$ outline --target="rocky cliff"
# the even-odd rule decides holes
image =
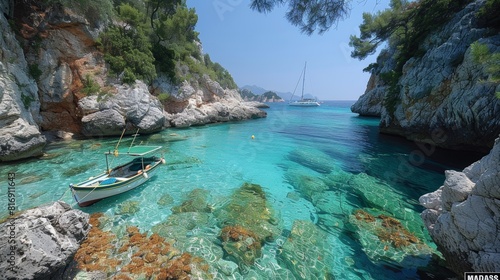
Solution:
[[[420,198],[420,203],[427,208],[421,215],[431,236],[445,257],[450,268],[460,275],[467,271],[500,272],[500,141],[499,137],[489,154],[463,170],[463,172],[447,171],[444,185],[434,192],[425,195]]]
[[[458,13],[445,25],[431,33],[422,43],[423,55],[409,59],[403,66],[402,75],[397,83],[398,93],[390,93],[389,86],[382,81],[381,74],[390,72],[395,64],[391,49],[384,51],[379,57],[377,63],[381,68],[378,72],[372,75],[365,93],[352,107],[352,111],[360,114],[381,117],[380,131],[403,136],[411,140],[424,142],[447,148],[487,151],[492,147],[494,140],[500,132],[500,101],[495,96],[495,92],[500,91],[500,84],[488,81],[489,75],[485,66],[474,61],[471,54],[471,44],[476,41],[487,45],[491,52],[500,52],[500,35],[494,29],[479,27],[477,13],[486,1],[479,0],[471,3]],[[437,133],[441,137],[434,137]]]
[[[80,14],[59,5],[45,5],[43,1],[13,1],[1,0],[0,26],[2,31],[0,61],[0,161],[15,160],[40,155],[47,141],[42,132],[58,132],[57,135],[64,135],[64,132],[91,137],[120,135],[123,129],[127,129],[129,134],[139,129],[144,133],[152,133],[171,126],[183,127],[208,123],[265,117],[266,113],[243,101],[235,91],[222,88],[216,81],[212,81],[208,76],[193,84],[186,82],[180,85],[171,85],[160,77],[149,86],[140,81],[130,85],[122,85],[118,79],[109,76],[107,66],[100,51],[96,48],[96,40],[103,27],[103,22],[90,22]],[[160,101],[153,95],[157,90],[170,93],[170,97],[166,100]]]
[[[3,13],[0,13],[0,29],[3,33],[0,37],[0,161],[19,159],[41,154],[42,150],[46,143],[45,137],[40,133],[39,126],[40,119],[38,113],[40,109],[40,102],[37,93],[38,89],[34,79],[28,73],[28,65],[23,52]],[[8,14],[6,1],[2,1],[1,8]]]

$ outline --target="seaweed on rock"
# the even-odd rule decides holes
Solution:
[[[278,226],[278,221],[266,199],[265,193],[260,185],[248,183],[244,183],[241,187],[234,192],[227,203],[222,207],[215,210],[214,215],[219,221],[218,225],[222,228],[226,226],[240,226],[251,231],[262,241],[272,241],[280,234],[280,230]]]
[[[221,230],[220,236],[223,241],[223,247],[225,252],[230,258],[235,260],[239,264],[243,263],[247,265],[253,265],[256,259],[262,256],[261,246],[262,248],[261,242],[255,233],[251,231],[240,226],[226,226]]]
[[[354,232],[357,239],[367,256],[374,262],[384,262],[392,265],[404,267],[414,267],[425,266],[435,254],[439,254],[436,250],[430,247],[423,240],[413,233],[408,230],[400,221],[386,212],[375,209],[364,208],[355,210],[349,218],[349,229]]]
[[[188,194],[187,198],[181,205],[175,206],[171,209],[173,213],[194,212],[211,212],[212,210],[207,200],[210,193],[206,190],[200,189],[194,189]]]
[[[140,278],[155,279],[190,279],[192,275],[196,275],[202,278],[208,277],[209,266],[203,258],[192,255],[186,252],[182,252],[175,248],[162,237],[155,233],[149,236],[147,233],[141,233],[137,227],[128,227],[124,238],[120,240],[115,234],[103,230],[99,228],[103,213],[96,213],[91,215],[90,222],[93,226],[87,238],[76,253],[75,258],[79,269],[89,272],[101,271],[105,273],[108,278],[117,279],[136,279]]]

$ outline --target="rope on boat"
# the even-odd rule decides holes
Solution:
[[[116,156],[118,156],[118,148],[121,141],[123,137],[126,130],[126,128],[124,128],[121,135],[119,140],[116,146],[115,145],[114,154]]]
[[[99,185],[98,182],[93,189],[83,197],[79,200],[82,201],[96,189]],[[76,202],[72,204],[71,205],[72,209],[77,203],[78,205],[78,201],[75,195],[75,200]],[[72,189],[71,185],[69,189]],[[66,192],[63,194],[64,195]]]
[[[62,198],[66,195],[67,191],[71,188],[66,189],[66,190],[61,196],[58,200],[62,200]]]
[[[132,143],[131,143],[127,152],[129,152],[135,141],[137,134],[138,136],[139,129],[139,127],[134,135],[134,137]]]

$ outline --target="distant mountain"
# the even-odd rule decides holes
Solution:
[[[249,91],[256,95],[261,95],[265,93],[270,91],[261,87],[254,85],[246,85],[242,87],[241,86],[240,91],[244,89]],[[271,91],[271,92],[275,93],[285,101],[289,101],[292,97],[292,93],[290,92],[285,92]],[[293,100],[299,100],[300,98],[300,93],[301,92],[297,93],[293,96]],[[303,98],[316,98],[315,96],[306,93]]]
[[[251,92],[256,95],[260,95],[268,91],[268,90],[265,89],[261,87],[254,85],[246,85],[240,88],[241,90],[245,89],[250,91]]]

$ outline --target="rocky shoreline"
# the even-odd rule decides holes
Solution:
[[[79,210],[71,209],[70,205],[60,200],[49,205],[40,206],[36,208],[27,210],[15,216],[0,224],[0,271],[2,271],[2,279],[49,279],[53,276],[61,273],[70,262],[90,230],[89,215]]]
[[[448,265],[457,275],[461,275],[465,272],[491,272],[500,271],[500,144],[500,138],[497,138],[494,146],[490,153],[478,161],[472,164],[461,172],[447,170],[444,185],[434,192],[422,196],[419,201],[426,209],[421,215],[431,236],[446,259]]]
[[[194,85],[184,81],[180,86],[170,85],[162,76],[156,79],[150,87],[140,80],[131,85],[119,84],[110,77],[102,56],[94,44],[100,27],[91,27],[86,19],[62,9],[48,9],[45,14],[35,10],[23,11],[32,15],[39,20],[31,22],[23,17],[22,29],[15,34],[5,16],[10,14],[8,3],[1,2],[0,27],[3,31],[0,40],[1,55],[0,62],[0,154],[0,162],[17,160],[41,155],[47,142],[44,134],[49,136],[49,140],[74,136],[85,137],[119,136],[125,128],[128,134],[135,133],[139,129],[141,133],[154,133],[169,127],[185,127],[217,122],[235,121],[266,117],[266,112],[257,108],[264,105],[244,101],[236,90],[225,89],[205,75]],[[99,93],[83,94],[84,83],[91,84],[100,89]],[[169,93],[168,100],[160,101],[153,93]]]

